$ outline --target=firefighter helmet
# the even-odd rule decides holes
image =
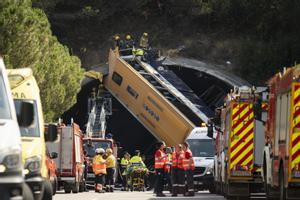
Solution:
[[[117,40],[115,41],[120,40],[120,36],[119,35],[115,35],[114,38],[114,40]]]
[[[102,154],[100,153],[104,154],[105,152],[106,151],[102,148],[98,148],[95,150],[96,154]]]
[[[127,40],[131,40],[132,39],[131,35],[127,34],[129,35],[126,35],[125,39]]]
[[[107,148],[106,151],[106,153],[110,153],[111,154],[113,152],[111,148]]]
[[[144,32],[143,35],[144,37],[148,37],[148,33]]]

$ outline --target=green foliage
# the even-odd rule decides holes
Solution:
[[[54,120],[58,117],[66,110],[76,102],[76,95],[80,87],[80,81],[83,73],[79,59],[69,54],[68,48],[60,44],[52,34],[50,29],[50,25],[46,16],[42,10],[36,8],[32,8],[30,0],[21,0],[17,1],[11,0],[2,0],[0,3],[0,53],[4,56],[5,62],[8,68],[17,68],[28,67],[32,68],[40,89],[44,113],[46,120],[50,121]]]

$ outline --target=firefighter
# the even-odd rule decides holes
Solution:
[[[131,35],[129,34],[128,33],[125,37],[125,48],[129,49],[134,47],[135,43]]]
[[[178,193],[183,193],[180,191],[184,186],[184,172],[182,168],[182,162],[184,151],[183,153],[183,148],[181,144],[179,144],[175,147],[175,151],[172,154],[172,173],[171,171],[172,179],[172,196],[174,197],[178,195]]]
[[[113,39],[114,41],[114,48],[119,48],[120,50],[123,45],[122,44],[123,42],[121,40],[119,35],[115,35]]]
[[[116,159],[112,153],[113,153],[112,149],[111,148],[107,148],[106,152],[107,156],[106,160],[107,170],[106,168],[107,173],[106,178],[106,191],[109,192],[113,192],[114,190],[114,178],[116,166]]]
[[[185,194],[185,177],[184,164],[184,160],[185,156],[184,155],[183,147],[184,146],[180,145],[178,150],[177,159],[177,177],[178,189],[178,193],[181,194]]]
[[[132,165],[140,165],[145,167],[145,165],[140,155],[140,151],[138,149],[137,151],[136,149],[135,154],[129,161],[129,164]]]
[[[149,45],[148,33],[144,32],[141,38],[140,37],[140,41],[139,46],[144,49],[148,49]]]
[[[195,195],[194,192],[193,173],[195,168],[192,151],[189,149],[189,145],[186,141],[183,145],[184,157],[183,164],[183,168],[185,172],[187,184],[187,190],[185,194],[185,196],[193,196]]]
[[[106,166],[106,162],[103,156],[105,154],[105,150],[102,148],[97,148],[95,151],[96,154],[94,158],[93,159],[93,171],[95,175],[95,192],[104,193],[103,187],[104,181],[105,183]]]
[[[155,154],[155,171],[156,177],[155,186],[155,190],[156,196],[160,197],[164,197],[166,195],[164,194],[163,193],[164,173],[164,167],[166,158],[166,154],[164,152],[165,144],[164,142],[160,142],[158,143],[159,147],[156,151]]]
[[[172,159],[172,149],[170,147],[166,147],[165,150],[166,158],[164,168],[164,173],[165,183],[167,186],[170,192],[172,186],[171,185],[171,169],[172,161],[171,163]]]
[[[123,188],[120,190],[125,191],[127,190],[127,181],[126,170],[129,164],[130,156],[131,155],[127,152],[125,152],[123,157],[122,157],[120,165],[121,165],[121,169],[122,183]]]

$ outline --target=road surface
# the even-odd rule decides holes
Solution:
[[[66,194],[65,195],[63,191],[58,191],[56,195],[54,196],[54,200],[124,200],[129,200],[133,199],[140,200],[167,200],[171,199],[188,200],[200,199],[207,200],[225,200],[222,196],[214,195],[215,194],[210,194],[207,192],[201,192],[197,193],[195,197],[184,197],[179,195],[178,197],[171,197],[171,195],[167,193],[167,197],[159,198],[155,197],[153,193],[153,191],[141,192],[130,192],[116,191],[113,193],[109,193],[101,194],[93,192],[93,191],[75,194]]]

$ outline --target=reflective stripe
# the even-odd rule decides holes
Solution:
[[[157,157],[156,154],[158,153],[155,153],[155,169],[162,169],[164,168],[165,160],[165,153],[163,151],[159,150],[156,150],[160,152],[160,155],[162,155],[162,157]]]

